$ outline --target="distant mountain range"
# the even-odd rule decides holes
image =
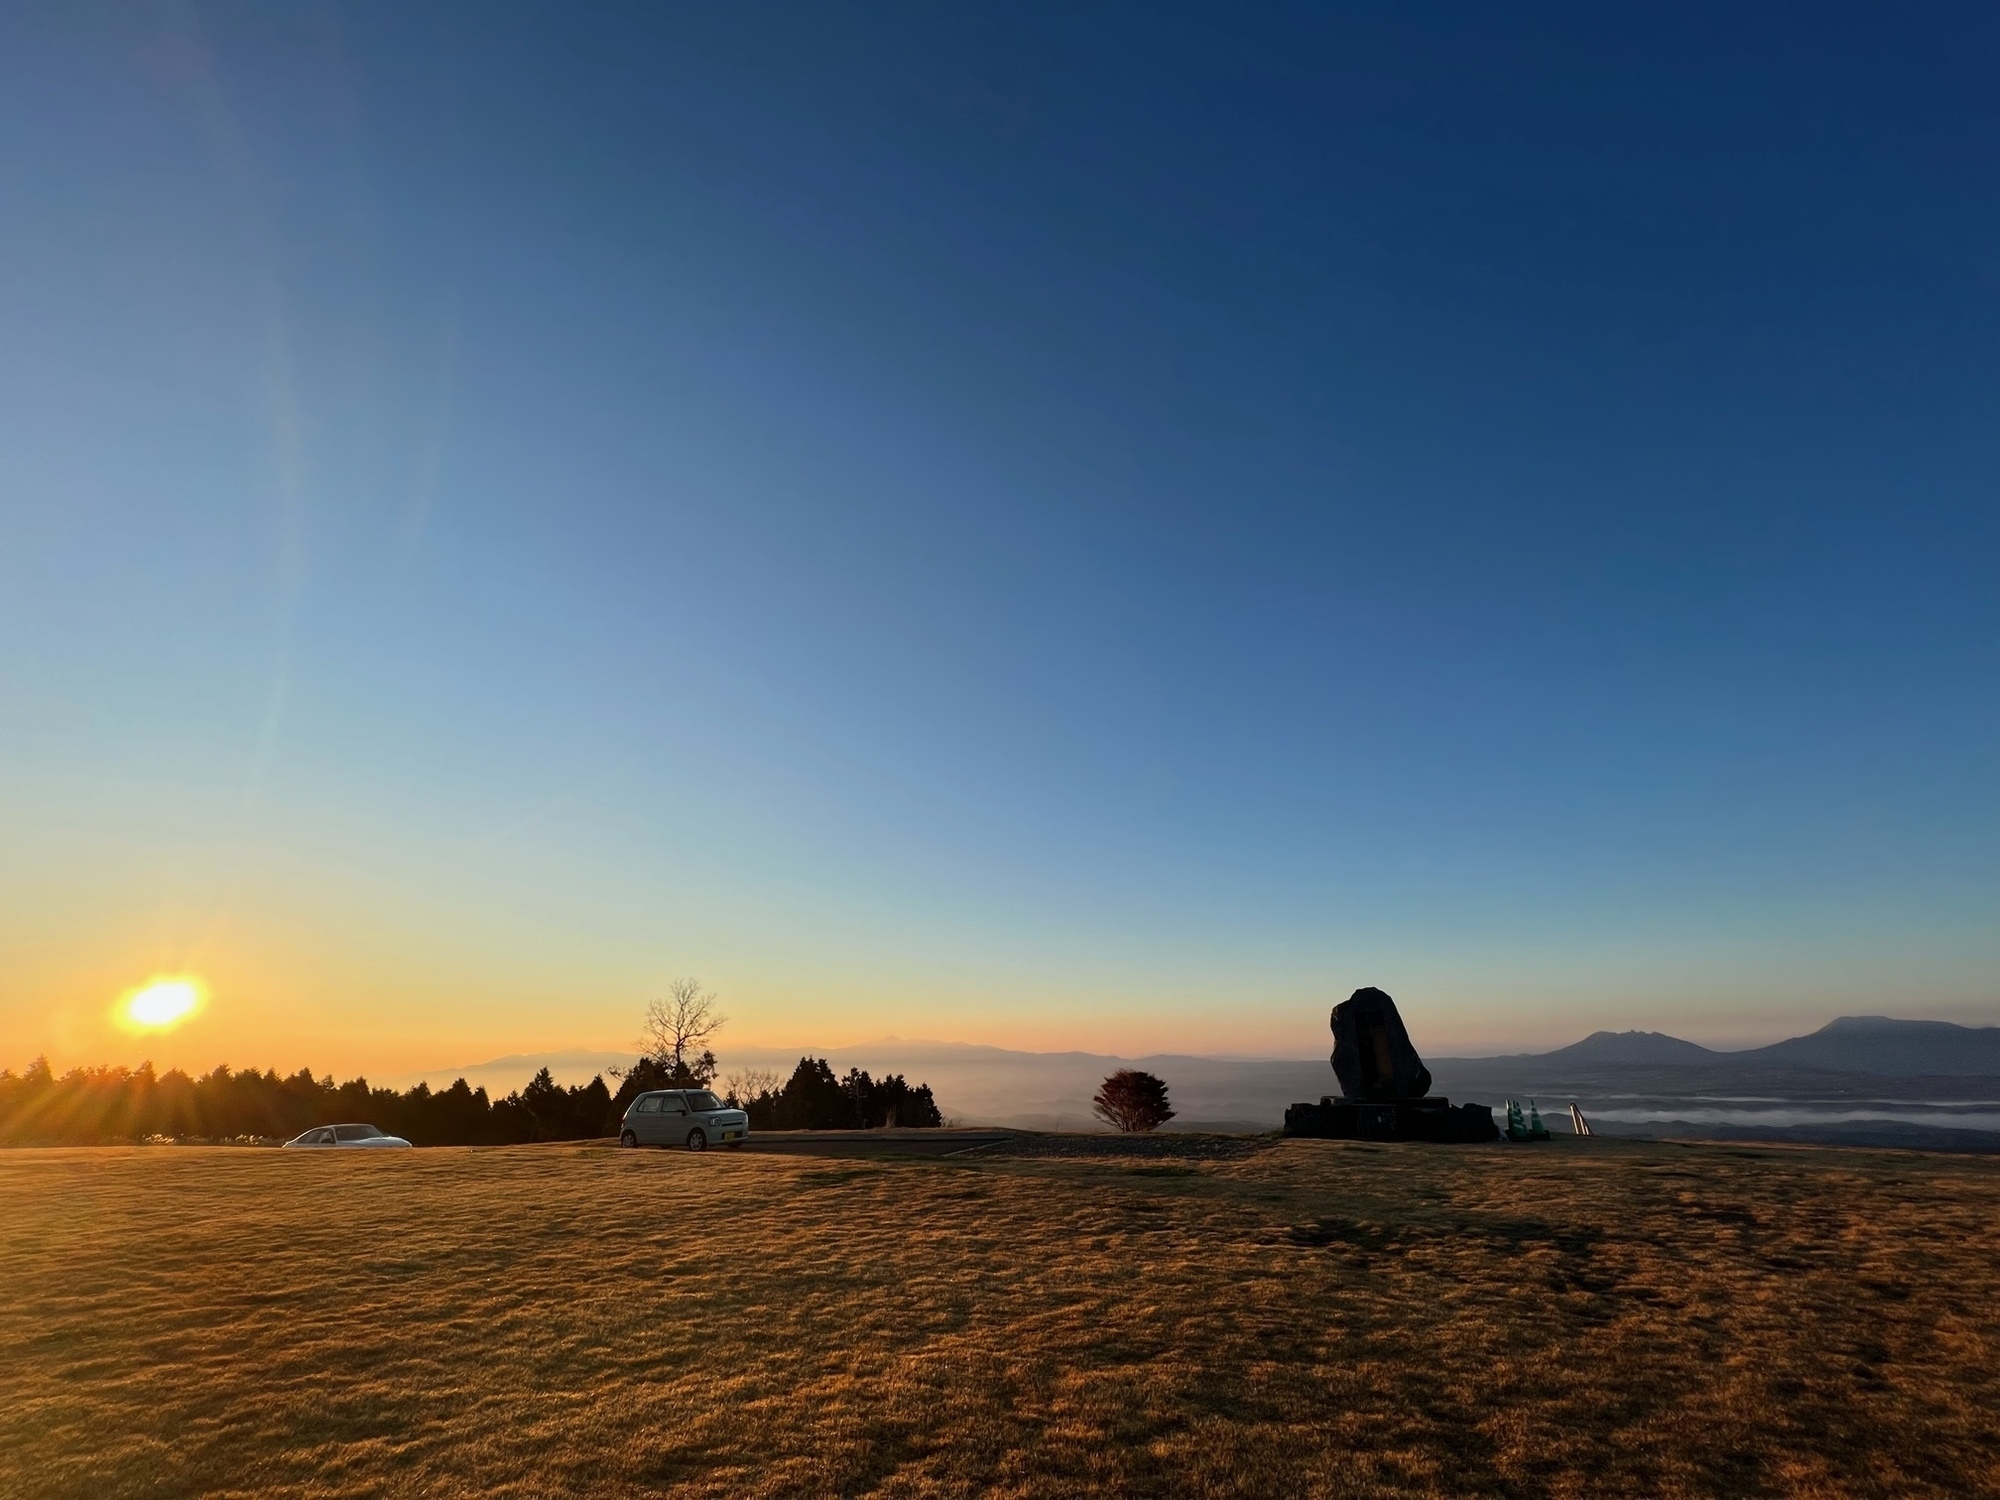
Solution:
[[[1891,1077],[2000,1075],[2000,1027],[1973,1028],[1944,1022],[1875,1017],[1840,1017],[1815,1032],[1757,1048],[1721,1052],[1657,1032],[1596,1032],[1583,1040],[1551,1052],[1506,1058],[1452,1059],[1465,1062],[1532,1062],[1544,1070],[1552,1065],[1669,1067],[1676,1066],[1789,1068],[1858,1073]]]
[[[1965,1139],[2000,1140],[2000,1027],[1848,1016],[1801,1037],[1754,1049],[1720,1051],[1655,1032],[1600,1032],[1550,1052],[1479,1058],[1427,1057],[1436,1092],[1485,1103],[1517,1098],[1576,1099],[1633,1132],[1713,1135],[1753,1129],[1763,1138],[1871,1140],[1883,1144],[1952,1144],[1939,1130],[1962,1131]],[[945,1113],[966,1123],[1077,1131],[1101,1128],[1091,1115],[1090,1096],[1104,1076],[1118,1067],[1140,1067],[1167,1080],[1178,1115],[1171,1128],[1268,1129],[1280,1124],[1286,1104],[1338,1091],[1326,1059],[1233,1059],[1164,1055],[1131,1058],[1082,1052],[1036,1053],[972,1044],[888,1038],[836,1047],[720,1047],[724,1076],[750,1068],[786,1077],[802,1053],[828,1057],[837,1071],[859,1067],[931,1084]],[[498,1096],[519,1088],[542,1066],[568,1084],[632,1063],[633,1053],[576,1049],[512,1056],[385,1081],[404,1086],[422,1076],[437,1088],[460,1076]],[[1717,1102],[1744,1098],[1812,1104],[1807,1113],[1771,1114],[1764,1103],[1747,1106],[1757,1124],[1716,1119]],[[1932,1118],[1967,1101],[1990,1101],[1963,1118]]]

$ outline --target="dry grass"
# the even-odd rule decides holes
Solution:
[[[1181,1165],[1112,1160],[850,1161],[537,1148],[345,1155],[182,1149],[0,1153],[0,1492],[10,1495],[1250,1494],[1956,1495],[2000,1492],[2000,1162],[1848,1151],[1667,1146],[1597,1140],[1531,1148],[1419,1148],[1297,1141],[1243,1160]]]

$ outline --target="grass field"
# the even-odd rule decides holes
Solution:
[[[1597,1139],[1533,1147],[1432,1148],[1294,1141],[1233,1160],[1009,1159],[882,1161],[623,1152],[595,1146],[336,1154],[189,1148],[13,1151],[0,1164],[0,1495],[36,1495],[1465,1495],[1960,1495],[2000,1490],[2000,1161],[1831,1150],[1655,1145]]]

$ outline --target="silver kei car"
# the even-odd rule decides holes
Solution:
[[[329,1147],[334,1148],[410,1148],[412,1143],[403,1138],[386,1134],[371,1124],[352,1123],[312,1128],[284,1144],[285,1148]]]
[[[692,1151],[705,1150],[711,1143],[737,1148],[748,1135],[748,1117],[744,1111],[727,1106],[710,1091],[702,1089],[647,1092],[636,1097],[628,1107],[620,1125],[620,1146],[683,1146]]]

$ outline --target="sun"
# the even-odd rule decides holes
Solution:
[[[190,977],[156,977],[123,997],[116,1008],[115,1015],[120,1025],[133,1032],[153,1032],[170,1030],[196,1014],[204,1003],[205,993],[200,980]]]

